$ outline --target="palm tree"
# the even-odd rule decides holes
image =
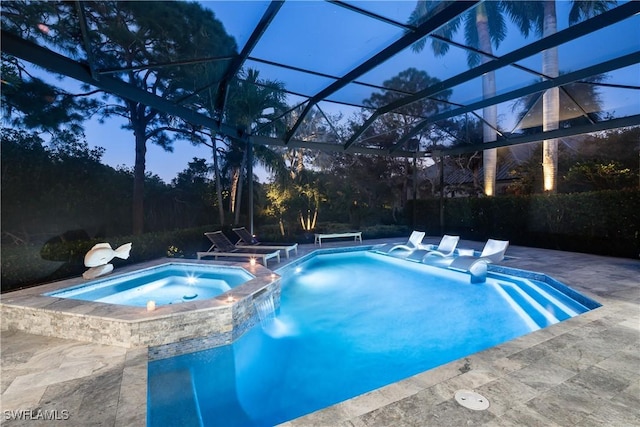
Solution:
[[[281,82],[273,80],[260,80],[258,70],[248,69],[243,79],[236,79],[229,90],[228,106],[225,112],[225,122],[244,130],[249,137],[256,132],[268,135],[275,133],[280,122],[270,120],[281,112],[286,110],[284,86]],[[243,178],[248,158],[248,150],[253,148],[245,140],[238,138],[229,138],[229,148],[225,159],[231,171],[230,211],[235,214],[235,224],[239,223]],[[272,167],[274,158],[264,147],[256,151],[256,160],[261,161],[268,167]],[[260,125],[262,119],[266,119],[268,124]]]
[[[468,66],[473,67],[491,60],[494,44],[497,48],[506,36],[506,25],[502,13],[503,7],[501,2],[488,1],[480,3],[474,8],[452,20],[433,34],[439,37],[429,39],[434,52],[438,57],[448,52],[450,45],[441,39],[451,39],[462,24],[464,28],[465,40],[468,45],[488,55],[482,55],[470,49],[467,53]],[[489,149],[483,151],[483,161],[485,174],[484,179],[485,194],[491,196],[495,194],[497,155],[497,149]],[[483,108],[483,139],[485,143],[495,141],[497,137],[497,105]],[[418,25],[428,19],[431,13],[441,2],[430,0],[419,0],[409,19],[410,24]],[[488,98],[494,96],[496,92],[495,73],[490,71],[483,76],[483,97]],[[413,45],[413,49],[418,52],[425,48],[426,38],[424,38]]]
[[[539,36],[546,37],[557,32],[556,0],[548,0],[544,1],[502,1],[504,8],[526,38],[530,31],[535,31]],[[543,140],[543,186],[545,192],[556,192],[557,185],[558,139]],[[616,0],[572,0],[572,4],[569,14],[569,25],[573,24],[600,14],[616,4]],[[543,131],[559,129],[560,101],[559,88],[548,89],[543,95]],[[549,78],[556,78],[559,74],[559,61],[557,46],[543,51],[542,73]]]
[[[237,137],[221,134],[198,128],[193,131],[209,137],[210,143],[201,138],[198,142],[205,144],[212,149],[213,167],[220,224],[225,225],[225,212],[223,204],[223,176],[230,182],[229,197],[229,213],[233,215],[236,225],[239,220],[243,172],[247,164],[249,143],[246,138],[257,131],[262,134],[273,132],[278,123],[270,123],[262,128],[257,125],[263,121],[270,122],[270,118],[276,116],[287,108],[284,102],[284,92],[282,82],[260,80],[258,70],[249,69],[245,72],[241,71],[239,76],[230,83],[223,120],[230,125],[244,130],[245,134]],[[266,146],[255,148],[255,159],[264,165],[268,171],[279,171],[278,156]],[[200,92],[195,102],[214,118],[218,113],[215,107],[216,91],[210,86],[207,91]],[[200,65],[199,74],[200,86],[221,78],[219,72],[209,64]]]

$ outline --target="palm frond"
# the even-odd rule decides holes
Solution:
[[[571,25],[598,15],[617,5],[617,1],[611,0],[574,0],[569,15],[569,24]]]

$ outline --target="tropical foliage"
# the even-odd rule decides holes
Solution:
[[[3,26],[28,38],[33,38],[69,54],[72,58],[80,60],[93,59],[95,67],[104,70],[143,90],[164,98],[179,98],[187,89],[192,90],[200,69],[176,66],[148,68],[148,64],[163,64],[192,58],[230,54],[236,51],[235,40],[226,34],[222,25],[209,10],[194,2],[154,2],[152,8],[145,2],[104,1],[75,3],[63,2],[3,2]],[[177,126],[178,122],[174,117],[129,99],[115,97],[113,105],[105,102],[113,96],[104,92],[103,105],[95,112],[105,118],[116,115],[127,119],[126,128],[132,131],[134,138],[135,159],[133,189],[133,234],[141,234],[144,229],[144,202],[145,165],[147,142],[152,142],[171,152],[174,139],[194,139],[189,130]],[[85,51],[81,32],[69,30],[77,27],[78,7],[83,8],[91,51]],[[220,72],[220,66],[210,62],[206,65],[208,73]],[[31,78],[24,81],[25,85],[33,86],[38,82]],[[63,109],[69,114],[76,108],[73,104]],[[35,33],[30,28],[41,28],[41,34]],[[51,99],[52,95],[43,98]]]
[[[102,163],[102,148],[90,148],[83,138],[70,132],[56,133],[48,143],[36,133],[4,128],[1,135],[2,199],[1,212],[2,242],[29,243],[41,243],[51,238],[68,239],[131,234],[131,208],[133,172],[125,169],[114,169]],[[145,180],[145,221],[150,229],[158,231],[176,229],[217,222],[211,207],[211,183],[206,172],[207,166],[203,159],[194,159],[185,170],[178,175],[169,186],[158,177],[147,173]]]

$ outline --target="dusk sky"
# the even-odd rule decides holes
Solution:
[[[366,17],[341,7],[323,1],[288,1],[282,8],[250,56],[340,77],[401,36],[404,32],[401,28]],[[586,67],[599,60],[637,50],[640,43],[640,16],[636,17],[559,47],[561,71],[569,71]],[[357,80],[378,85],[409,67],[426,70],[430,76],[443,80],[467,69],[466,53],[453,45],[446,56],[435,58],[429,47],[419,53],[406,49]],[[133,136],[130,131],[119,129],[124,122],[118,118],[111,118],[105,125],[93,120],[85,123],[87,141],[93,146],[100,146],[106,149],[103,161],[111,166],[125,165],[131,168],[134,161]],[[201,2],[205,7],[210,8],[223,23],[228,33],[235,37],[240,50],[268,5],[268,1],[221,2]],[[183,140],[174,143],[174,153],[166,152],[154,144],[147,144],[147,170],[169,183],[195,157],[211,159],[210,149],[205,146],[193,146]],[[330,84],[333,80],[271,66],[249,59],[244,66],[259,69],[261,79],[275,79],[285,82],[287,90],[311,96]],[[640,95],[637,90],[608,89],[602,92],[606,111],[624,115],[639,113]],[[410,14],[416,5],[416,1],[349,2],[400,23],[406,23]],[[533,83],[537,76],[512,67],[497,71],[498,94]],[[482,99],[481,80],[478,78],[454,88],[450,101],[464,104]],[[335,101],[358,105],[372,94],[372,89],[365,86],[352,84],[331,95]],[[606,83],[640,86],[640,65],[636,65],[609,73]],[[509,36],[493,54],[500,56],[524,45],[527,41],[509,24]],[[337,103],[321,102],[320,107],[328,113],[342,112],[344,117],[349,117],[360,108]],[[499,105],[499,121],[502,128],[510,132],[514,124],[509,104]],[[558,6],[558,30],[566,28],[569,1],[559,1]],[[536,55],[518,63],[539,72],[542,62],[541,55]],[[300,103],[304,98],[291,95],[288,102],[292,105]],[[453,40],[464,43],[463,35],[460,30]],[[74,83],[67,80],[61,84],[65,87],[73,87]],[[262,180],[266,178],[264,171],[256,169]]]

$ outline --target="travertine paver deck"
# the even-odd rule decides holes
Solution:
[[[603,304],[600,308],[501,345],[431,370],[286,423],[287,427],[310,426],[538,426],[640,426],[640,261],[513,246],[506,252],[512,257],[505,265],[548,274]],[[146,420],[147,350],[122,348],[32,335],[11,331],[1,331],[1,358],[2,426],[37,425],[31,420],[7,420],[18,411],[29,411],[31,417],[56,415],[59,419],[45,425],[84,426],[144,426]],[[475,390],[488,398],[492,404],[487,411],[472,411],[457,404],[452,396],[457,389]],[[459,246],[480,249],[483,242],[460,242]],[[314,249],[312,245],[300,245],[300,257]],[[349,246],[354,243],[328,242],[327,247]]]

